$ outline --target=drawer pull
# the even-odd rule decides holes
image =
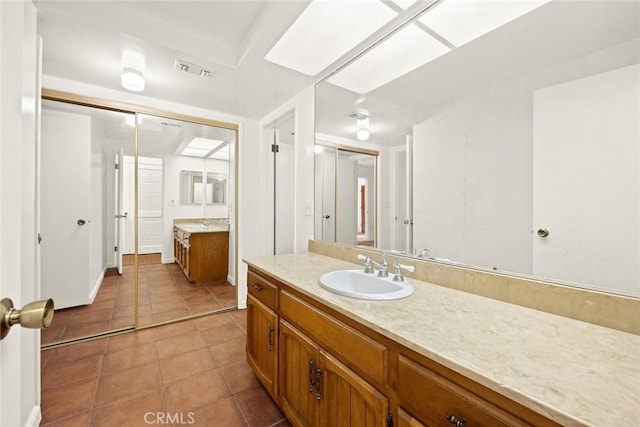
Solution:
[[[250,285],[253,286],[251,287],[258,291],[260,292],[264,289],[259,285],[254,283],[254,284]]]
[[[316,373],[316,399],[318,402],[320,401],[322,392],[321,391],[321,377],[322,373],[320,369],[321,368],[317,368]]]
[[[311,393],[313,392],[314,382],[314,368],[313,370],[314,365],[312,360],[309,360],[309,392]]]
[[[268,351],[271,352],[273,351],[273,335],[274,329],[270,324],[268,327]]]
[[[457,427],[466,427],[466,420],[463,418],[458,418],[448,413],[445,413],[445,417],[449,422],[451,424],[456,426]]]

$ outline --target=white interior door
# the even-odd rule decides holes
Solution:
[[[350,153],[345,154],[343,158],[339,150],[338,155],[336,181],[336,204],[335,208],[336,224],[336,242],[352,245],[357,245],[357,239],[358,193],[356,167],[356,162],[350,158]]]
[[[534,156],[533,275],[547,277],[617,290],[622,293],[640,296],[640,97],[640,65],[635,65],[539,90],[534,93]],[[542,237],[545,232],[537,230],[548,230],[548,236]]]
[[[41,246],[42,265],[41,270],[42,290],[44,294],[53,298],[58,309],[90,303],[90,266],[89,257],[91,218],[90,170],[91,160],[90,146],[91,136],[91,117],[87,114],[79,114],[49,109],[45,105],[42,112],[41,165],[41,232],[43,239]]]
[[[0,81],[0,298],[10,298],[18,308],[41,297],[37,280],[36,217],[35,210],[36,190],[36,148],[37,100],[39,96],[36,47],[36,10],[31,2],[0,2],[0,45],[0,64],[2,77]],[[40,332],[14,326],[0,344],[0,426],[38,426],[40,421]]]
[[[322,177],[322,202],[321,206],[322,230],[322,241],[335,242],[336,193],[336,150],[328,149],[325,148],[321,159]]]
[[[163,160],[160,158],[138,157],[138,254],[162,253],[163,196]]]

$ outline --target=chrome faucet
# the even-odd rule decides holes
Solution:
[[[388,277],[388,269],[389,265],[387,261],[386,260],[386,255],[384,252],[383,255],[381,262],[379,263],[372,259],[371,260],[371,261],[374,265],[378,267],[379,270],[377,276],[380,277]]]
[[[358,259],[364,260],[364,273],[369,274],[374,273],[373,267],[370,265],[372,264],[378,267],[378,277],[389,277],[389,264],[387,261],[387,255],[383,253],[382,256],[382,261],[378,262],[369,256],[365,256],[358,253]]]
[[[426,249],[422,249],[416,256],[420,258],[432,259],[433,257],[430,251],[431,250],[424,248]]]

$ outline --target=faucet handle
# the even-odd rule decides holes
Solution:
[[[411,265],[405,265],[395,261],[394,266],[395,270],[394,274],[393,281],[404,281],[404,277],[402,271],[403,270],[410,271],[408,272],[413,272],[415,271],[415,267]]]
[[[370,256],[366,256],[358,253],[357,258],[361,260],[364,260],[364,273],[367,274],[372,274],[374,271],[372,265],[372,260]]]

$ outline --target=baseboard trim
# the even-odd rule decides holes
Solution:
[[[41,406],[37,405],[32,408],[32,409],[29,417],[25,425],[28,427],[39,427],[42,420]]]
[[[107,269],[107,267],[105,267],[99,276],[96,282],[92,291],[89,296],[89,304],[92,304],[94,301],[100,288],[105,276]]]

